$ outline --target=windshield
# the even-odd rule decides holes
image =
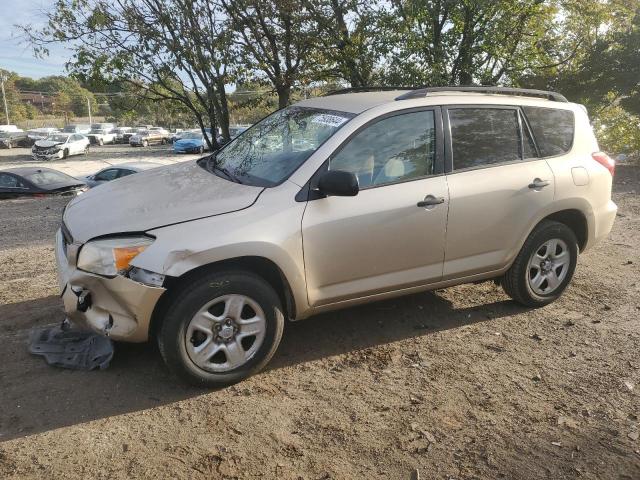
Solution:
[[[303,163],[329,138],[342,126],[355,115],[350,113],[292,106],[281,110],[265,118],[228,144],[214,157],[207,157],[201,165],[215,173],[220,170],[226,177],[239,182],[259,186],[274,186],[285,180]]]
[[[76,126],[65,126],[62,131],[64,132],[71,133],[75,133],[77,128]]]
[[[68,137],[67,135],[52,135],[47,138],[48,141],[52,141],[61,143],[65,143],[67,141]]]
[[[48,170],[43,170],[30,174],[24,175],[25,178],[37,186],[42,187],[62,183],[76,182],[77,184],[81,183],[74,178],[60,172]]]

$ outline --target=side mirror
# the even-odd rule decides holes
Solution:
[[[330,170],[321,175],[318,181],[318,190],[323,194],[327,196],[356,196],[359,191],[359,184],[355,173],[337,170]]]

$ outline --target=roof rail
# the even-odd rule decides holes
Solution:
[[[415,89],[415,87],[397,86],[366,86],[362,87],[352,87],[341,89],[334,90],[330,91],[322,96],[330,96],[343,94],[364,92],[381,91],[406,90],[410,90]]]
[[[396,97],[396,100],[403,100],[424,97],[431,93],[444,92],[470,92],[509,95],[537,97],[559,102],[569,102],[562,94],[554,92],[541,90],[504,87],[478,86],[449,86],[447,87],[431,87],[416,89]]]

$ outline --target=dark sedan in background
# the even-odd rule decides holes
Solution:
[[[24,147],[29,147],[32,143],[27,134],[27,132],[21,131],[10,131],[8,132],[0,132],[0,147],[5,148]]]
[[[28,196],[40,196],[53,194],[68,195],[76,195],[82,193],[88,189],[87,185],[82,181],[58,171],[52,169],[40,167],[18,167],[0,170],[0,199],[13,198]]]
[[[160,167],[162,164],[150,162],[131,162],[123,164],[117,165],[112,165],[101,170],[92,175],[88,176],[83,179],[85,181],[89,188],[92,188],[106,182],[125,177],[142,171]]]

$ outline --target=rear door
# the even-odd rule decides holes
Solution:
[[[426,108],[410,111],[394,112],[363,127],[338,149],[329,161],[328,168],[356,173],[361,191],[354,197],[329,197],[310,200],[303,215],[302,226],[305,268],[310,305],[322,305],[435,282],[441,278],[448,202],[446,179],[443,173],[443,146],[440,109]],[[427,196],[429,205],[423,205]]]
[[[554,176],[546,161],[539,157],[529,129],[519,108],[499,105],[457,105],[445,108],[443,114],[447,136],[447,172],[450,200],[443,279],[458,278],[502,268],[515,256],[521,247],[520,242],[537,219],[540,211],[554,200]]]

